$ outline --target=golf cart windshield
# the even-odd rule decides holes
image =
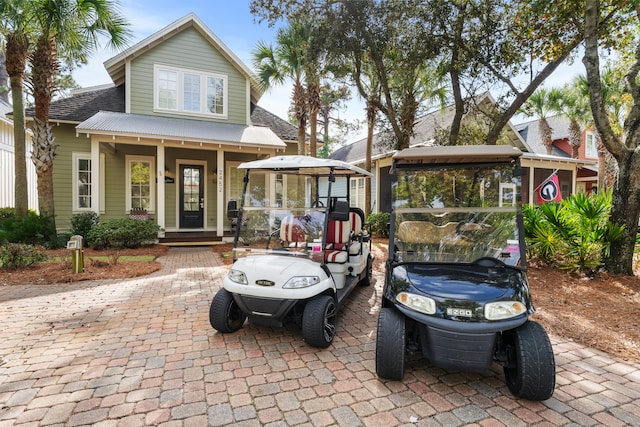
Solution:
[[[306,256],[321,259],[324,248],[323,233],[327,223],[324,215],[335,211],[336,206],[347,206],[344,215],[348,215],[349,197],[349,178],[354,176],[358,177],[369,176],[368,172],[356,167],[339,161],[300,156],[282,156],[241,164],[239,168],[248,170],[247,181],[240,213],[238,218],[234,252],[234,258],[259,253],[274,253],[280,255]]]
[[[394,241],[396,257],[399,261],[414,262],[473,262],[484,257],[496,258],[510,265],[517,265],[521,256],[520,239],[517,220],[521,183],[519,176],[514,176],[514,165],[510,163],[486,163],[482,164],[445,165],[405,165],[396,169],[397,178],[392,185],[393,212],[395,216],[394,227]]]

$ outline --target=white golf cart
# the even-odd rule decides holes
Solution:
[[[292,318],[300,324],[305,341],[311,346],[324,348],[330,345],[335,335],[337,310],[357,284],[368,285],[371,279],[372,263],[370,235],[364,229],[364,214],[360,208],[350,208],[349,200],[352,178],[372,176],[367,171],[340,161],[302,156],[281,156],[240,164],[239,169],[246,170],[243,193],[238,210],[231,215],[236,219],[233,255],[234,263],[210,305],[210,324],[221,333],[231,333],[241,328],[247,318],[253,323],[271,326],[281,326],[286,318]]]

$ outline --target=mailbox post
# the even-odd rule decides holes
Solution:
[[[83,247],[83,237],[80,235],[73,235],[67,243],[67,249],[71,250],[72,266],[72,273],[80,273],[84,272]]]

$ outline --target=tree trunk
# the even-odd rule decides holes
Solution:
[[[29,46],[29,42],[23,35],[12,33],[6,36],[5,48],[6,50],[6,68],[9,75],[12,95],[13,113],[14,157],[14,170],[15,174],[14,191],[14,198],[16,215],[21,216],[25,216],[28,211],[28,189],[26,165],[26,149],[25,116],[23,100],[23,82]]]
[[[52,217],[52,221],[55,221],[54,217],[55,213],[54,204],[53,171],[53,161],[56,155],[55,151],[56,147],[50,124],[43,122],[37,118],[34,118],[34,130],[32,159],[35,166],[38,178],[37,189],[38,187],[38,202],[41,215]]]
[[[365,163],[365,170],[371,173],[372,165],[372,154],[375,120],[377,109],[371,104],[367,104],[367,139]],[[368,218],[371,213],[371,179],[365,179],[365,219]]]
[[[575,120],[572,119],[570,122],[568,132],[569,130],[569,143],[572,148],[572,158],[576,159],[579,158],[579,151],[581,144],[581,129],[579,123]]]
[[[22,84],[16,82],[17,78],[11,76],[11,86],[13,107],[14,145],[14,163],[15,173],[14,192],[15,212],[18,217],[26,216],[28,212],[28,187],[26,163],[26,145],[25,122],[25,113],[24,109]]]
[[[612,244],[609,256],[605,260],[605,266],[611,273],[633,274],[633,257],[640,214],[640,156],[636,149],[640,131],[637,124],[640,119],[640,108],[636,80],[640,66],[640,58],[636,56],[625,79],[629,90],[633,96],[633,105],[625,121],[625,142],[617,137],[610,124],[605,105],[601,80],[598,44],[598,22],[600,10],[599,0],[587,0],[585,12],[585,54],[583,60],[589,85],[591,110],[598,134],[607,150],[617,161],[619,168],[618,178],[612,194],[612,205],[609,222],[625,225],[621,240]]]
[[[612,207],[610,215],[610,222],[617,224],[623,224],[624,228],[621,240],[611,245],[610,256],[604,260],[607,271],[620,274],[633,275],[633,262],[640,211],[640,178],[632,172],[640,167],[640,162],[637,155],[629,153],[625,158],[625,162],[619,162],[620,171],[617,182],[614,188],[612,198]]]
[[[320,97],[319,86],[315,82],[310,84],[309,83],[308,92],[309,119],[310,129],[310,156],[317,157],[317,122],[320,103]]]
[[[306,151],[306,134],[307,112],[305,98],[305,89],[299,82],[295,82],[293,90],[293,96],[296,120],[298,121],[298,155],[305,155]]]

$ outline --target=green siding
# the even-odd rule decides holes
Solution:
[[[196,29],[190,28],[170,38],[132,61],[129,81],[131,106],[131,113],[179,117],[184,118],[183,114],[158,113],[153,111],[153,97],[154,65],[158,64],[199,71],[224,74],[228,79],[228,120],[196,116],[200,119],[239,124],[246,124],[248,108],[246,78],[212,45]]]
[[[83,134],[77,137],[73,126],[62,124],[59,126],[54,127],[55,142],[57,146],[53,172],[54,194],[54,199],[57,229],[61,231],[68,231],[71,227],[70,221],[72,216],[73,196],[74,189],[73,184],[73,152],[91,153],[91,144],[90,139]]]

